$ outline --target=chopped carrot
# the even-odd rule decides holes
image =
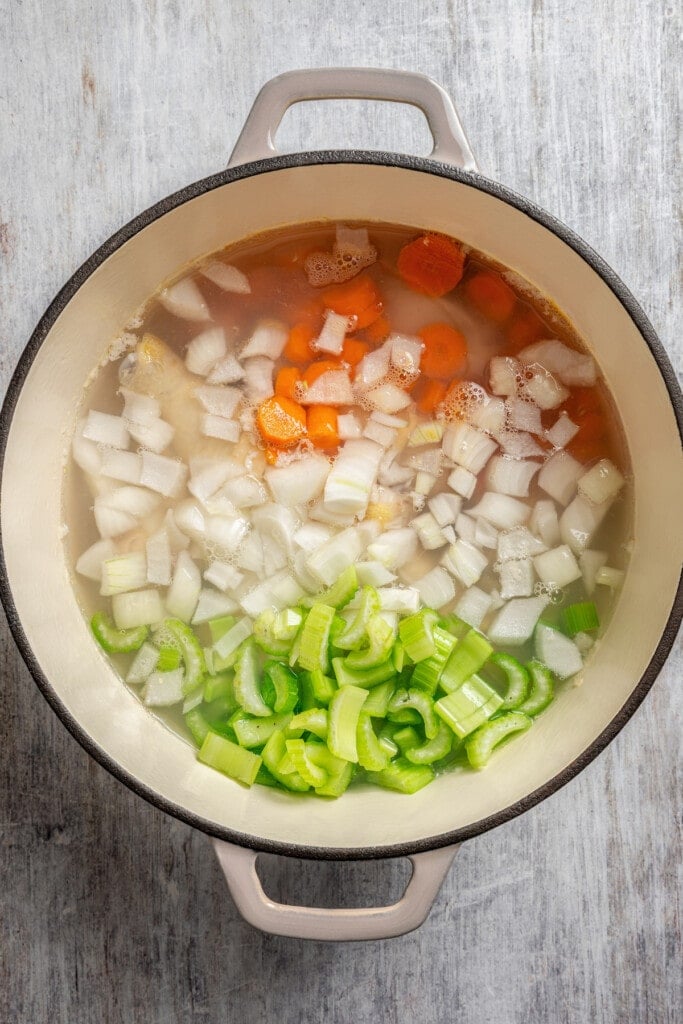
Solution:
[[[285,448],[293,446],[306,434],[306,414],[304,409],[296,402],[285,396],[274,396],[265,400],[258,408],[256,415],[256,421],[260,434],[267,445],[276,448]]]
[[[322,293],[322,297],[327,307],[340,315],[356,318],[351,328],[352,331],[363,329],[375,322],[381,315],[383,307],[382,300],[374,280],[366,273],[362,273],[345,283],[329,287]]]
[[[320,359],[311,363],[306,369],[303,374],[303,381],[307,386],[311,386],[320,376],[327,372],[341,369],[341,364],[339,360],[327,359]]]
[[[307,425],[308,437],[315,447],[327,451],[337,448],[340,442],[337,423],[337,412],[334,407],[323,405],[313,405],[308,408],[307,415]]]
[[[503,280],[498,274],[487,271],[479,271],[466,281],[464,287],[467,297],[478,310],[498,323],[503,323],[507,321],[514,311],[517,300],[514,292]]]
[[[389,321],[384,315],[380,315],[373,323],[368,325],[363,331],[363,335],[370,343],[380,343],[387,339],[391,329]]]
[[[446,323],[438,322],[427,325],[417,333],[424,343],[424,348],[420,363],[420,370],[426,376],[433,379],[448,380],[464,372],[467,364],[468,348],[466,340],[462,333]]]
[[[397,262],[397,270],[402,279],[415,290],[433,297],[440,297],[453,289],[462,278],[465,262],[465,255],[461,246],[446,236],[428,233],[410,242],[401,249]]]
[[[429,380],[425,378],[421,381],[416,393],[415,399],[418,410],[424,414],[432,414],[445,398],[447,390],[447,386],[444,382],[436,380]]]
[[[279,396],[284,396],[296,401],[296,385],[301,379],[301,375],[299,371],[296,367],[282,367],[277,374],[275,384],[275,394]]]
[[[370,345],[355,338],[345,338],[341,354],[342,361],[353,367],[357,366],[370,350]]]
[[[524,348],[545,336],[548,336],[548,331],[543,322],[533,310],[527,309],[516,314],[506,331],[508,343],[505,350],[507,355],[515,355]]]
[[[317,331],[309,324],[300,321],[290,329],[288,340],[283,351],[283,357],[290,362],[299,365],[308,363],[315,355],[310,343],[317,337]]]

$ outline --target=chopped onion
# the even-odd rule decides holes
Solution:
[[[550,601],[547,597],[535,596],[526,598],[514,598],[503,605],[487,630],[487,635],[490,642],[497,645],[514,647],[523,645],[531,636],[539,618]]]
[[[538,480],[538,486],[560,504],[566,506],[576,492],[577,482],[583,473],[584,467],[566,451],[558,450],[546,462],[539,473]]]
[[[424,606],[435,609],[440,609],[450,602],[455,596],[455,587],[452,578],[444,568],[437,566],[427,573],[415,585]]]
[[[499,442],[504,453],[514,458],[520,459],[532,457],[540,457],[545,456],[545,452],[530,433],[511,430],[501,430],[495,435]]]
[[[443,462],[443,456],[440,448],[431,448],[415,454],[410,455],[408,461],[411,468],[437,476],[440,474]]]
[[[335,228],[335,250],[352,253],[357,252],[363,252],[373,248],[370,244],[369,235],[367,229],[363,228],[351,228],[343,224],[337,224]]]
[[[119,536],[136,527],[137,519],[127,512],[107,506],[99,496],[94,503],[94,518],[99,533],[102,538],[110,538]]]
[[[366,585],[376,587],[381,587],[394,582],[397,577],[387,569],[385,565],[378,561],[356,562],[356,571],[359,584],[363,586]]]
[[[272,538],[282,550],[287,558],[293,558],[295,550],[295,537],[300,526],[300,521],[291,509],[275,503],[266,503],[255,509],[252,514],[252,524],[261,531],[262,536]]]
[[[75,431],[72,440],[72,455],[78,466],[86,472],[94,476],[98,475],[102,468],[102,453],[96,442],[86,439],[82,434],[87,420],[83,418],[77,422]]]
[[[183,488],[187,474],[187,467],[181,461],[153,453],[149,451],[143,451],[141,458],[142,468],[139,484],[167,497],[177,497]]]
[[[131,484],[141,484],[142,460],[140,454],[119,449],[109,448],[101,451],[101,472],[104,476]]]
[[[583,632],[578,632],[572,638],[577,648],[583,657],[585,657],[595,644],[595,639],[587,633]]]
[[[241,433],[241,426],[238,421],[227,419],[221,416],[205,413],[201,419],[201,430],[203,435],[225,441],[234,443],[238,441]]]
[[[266,357],[274,361],[280,358],[288,337],[288,330],[285,325],[277,321],[264,321],[259,323],[241,351],[240,360],[256,357]]]
[[[608,557],[607,552],[598,550],[586,549],[579,554],[579,562],[587,595],[591,596],[595,590],[597,573],[602,567],[606,565]]]
[[[330,524],[339,527],[348,527],[354,524],[356,517],[352,514],[344,514],[330,511],[325,504],[324,500],[320,498],[311,505],[308,512],[308,518],[316,522]]]
[[[538,555],[533,559],[535,570],[542,582],[557,588],[562,588],[580,578],[582,574],[575,557],[570,548],[565,544]]]
[[[505,600],[518,597],[528,597],[533,594],[534,586],[534,573],[531,560],[527,558],[521,558],[499,563],[496,570],[499,574],[501,597]]]
[[[458,465],[450,474],[447,481],[449,487],[464,499],[469,499],[474,492],[478,478],[468,470]]]
[[[194,389],[195,394],[204,408],[208,413],[228,419],[232,418],[239,403],[242,398],[242,393],[239,388],[214,385],[203,385]]]
[[[460,512],[462,501],[458,496],[445,493],[440,493],[429,500],[428,505],[430,511],[440,527],[455,523],[456,519]]]
[[[211,461],[200,464],[191,459],[191,466],[192,474],[188,483],[188,489],[198,500],[204,504],[228,481],[245,473],[245,466],[240,462],[234,459],[226,459],[221,461]]]
[[[529,493],[529,485],[534,475],[541,468],[538,462],[514,459],[505,455],[497,455],[490,461],[487,472],[487,482],[490,489],[496,492],[517,497],[527,497]]]
[[[255,476],[245,475],[229,481],[221,488],[220,495],[226,497],[236,509],[249,508],[264,504],[267,499],[267,492],[262,483]]]
[[[200,594],[192,620],[192,625],[198,625],[220,616],[229,615],[239,610],[239,606],[234,599],[219,591],[212,588],[201,588]]]
[[[444,435],[443,444],[444,453],[455,463],[476,475],[482,470],[491,456],[498,446],[494,440],[476,428],[464,422],[450,424]]]
[[[258,585],[240,600],[243,609],[250,616],[255,617],[267,609],[280,610],[286,607],[295,605],[303,595],[304,591],[294,577],[288,572],[284,571]]]
[[[588,471],[578,479],[578,492],[596,505],[613,500],[617,495],[623,486],[625,481],[623,476],[610,460],[602,459]]]
[[[146,566],[147,582],[154,584],[166,586],[170,584],[172,576],[172,556],[171,547],[167,530],[162,529],[148,538],[146,542]]]
[[[124,629],[133,628],[144,625],[153,625],[161,621],[164,617],[164,609],[159,592],[154,589],[146,589],[123,594],[117,594],[112,597],[112,611],[115,624],[118,629]]]
[[[139,650],[137,651],[126,676],[126,682],[129,684],[138,685],[144,683],[155,669],[159,658],[159,650],[151,643],[145,642]]]
[[[239,548],[236,555],[236,563],[240,568],[253,573],[262,578],[264,574],[264,558],[262,538],[258,531],[252,531],[248,535]],[[225,548],[226,556],[231,552],[232,548]]]
[[[294,535],[294,543],[308,553],[312,552],[330,539],[332,535],[331,531],[325,526],[321,524],[311,523],[306,523],[298,529]]]
[[[88,414],[82,430],[82,437],[99,444],[119,449],[127,449],[130,439],[126,423],[122,417],[91,410]]]
[[[412,432],[408,441],[408,447],[414,447],[439,443],[443,436],[444,429],[443,424],[438,421],[425,421],[419,423]]]
[[[468,422],[482,430],[495,435],[504,427],[506,416],[506,406],[502,398],[489,396],[482,388],[482,400],[473,403],[466,416]]]
[[[345,336],[351,325],[347,316],[340,315],[331,310],[325,310],[325,319],[322,330],[318,337],[313,343],[313,347],[318,350],[329,354],[338,355],[342,352]]]
[[[530,514],[530,509],[528,505],[511,496],[488,492],[482,496],[477,506],[468,510],[470,516],[483,518],[499,529],[511,529],[526,522]]]
[[[384,448],[390,448],[395,441],[397,434],[396,430],[375,421],[371,417],[367,422],[363,432],[363,436],[377,443]]]
[[[479,629],[486,616],[491,609],[493,602],[491,596],[476,586],[472,586],[463,593],[454,607],[453,611],[462,620],[475,629]]]
[[[380,602],[380,607],[383,612],[395,612],[401,614],[411,614],[418,611],[420,604],[420,593],[415,587],[384,587],[377,590]]]
[[[274,394],[273,380],[274,362],[266,357],[256,357],[246,361],[244,365],[247,397],[254,404],[260,403]]]
[[[563,409],[559,415],[553,426],[544,432],[548,441],[556,448],[564,448],[578,432],[579,428],[570,418]]]
[[[562,404],[569,396],[569,391],[555,379],[553,375],[537,363],[527,365],[524,373],[522,387],[524,395],[532,400],[543,410],[554,408]]]
[[[520,526],[498,534],[497,553],[500,561],[525,558],[543,553],[546,549],[546,545],[540,540],[533,536],[526,527]]]
[[[418,542],[415,531],[408,527],[385,531],[367,547],[367,553],[370,559],[378,561],[390,570],[400,568],[408,562],[417,552]]]
[[[603,566],[597,571],[595,580],[597,585],[603,585],[607,586],[611,589],[615,589],[621,585],[625,575],[623,571],[611,567]]]
[[[116,551],[115,544],[109,537],[101,540],[97,541],[81,554],[76,563],[76,572],[92,580],[99,582],[102,577],[102,562],[113,557]]]
[[[400,430],[408,426],[408,420],[376,410],[371,413],[370,418],[373,421],[385,426],[391,427]]]
[[[132,438],[143,447],[160,455],[170,444],[175,432],[173,426],[161,419],[157,419],[147,424],[141,424],[125,419],[126,425]]]
[[[361,423],[357,416],[353,413],[346,413],[338,416],[337,421],[337,426],[338,434],[341,440],[346,440],[360,438],[362,434],[363,428]]]
[[[249,529],[249,523],[243,516],[234,516],[211,515],[206,517],[205,524],[205,534],[206,544],[228,554],[233,554],[247,534]]]
[[[427,496],[432,490],[436,484],[438,478],[436,475],[428,473],[424,471],[418,471],[415,478],[413,497],[415,500],[415,495],[422,496]],[[419,507],[424,507],[424,503]]]
[[[507,424],[511,429],[529,432],[533,434],[541,434],[543,430],[541,420],[541,409],[533,403],[516,397],[511,397],[506,400]]]
[[[404,374],[416,375],[419,371],[421,358],[424,348],[424,344],[420,338],[399,334],[393,334],[387,339],[390,343],[390,364]]]
[[[110,508],[119,510],[137,518],[149,515],[158,505],[160,501],[159,495],[141,487],[133,486],[122,486],[96,499],[96,503],[100,502]]]
[[[490,388],[494,395],[505,396],[512,396],[516,394],[522,368],[519,360],[506,356],[496,356],[491,359],[489,367]]]
[[[356,562],[363,551],[365,546],[364,540],[357,528],[351,527],[339,533],[311,553],[306,560],[306,568],[326,586],[331,586],[338,578],[345,569]],[[370,557],[375,557],[369,548]],[[411,537],[415,537],[411,530]]]
[[[391,344],[388,340],[380,347],[367,354],[360,362],[356,368],[354,381],[357,387],[361,389],[366,389],[379,383],[389,372],[391,349]]]
[[[352,405],[354,401],[353,391],[348,372],[344,370],[328,370],[315,380],[313,384],[303,389],[299,400],[302,405],[321,404],[334,406],[347,405]]]
[[[581,654],[574,642],[562,633],[552,627],[539,623],[535,629],[534,646],[536,657],[541,661],[560,679],[564,679],[577,673],[583,666]]]
[[[178,668],[173,670],[164,672],[154,671],[147,678],[142,694],[143,702],[149,707],[165,707],[175,705],[183,699],[184,668]]]
[[[276,502],[284,506],[291,507],[304,504],[318,497],[322,492],[331,470],[329,460],[320,455],[308,455],[286,466],[267,468],[264,476]]]
[[[157,399],[148,395],[139,393],[126,388],[122,387],[118,390],[124,399],[124,409],[122,414],[125,419],[144,426],[148,426],[161,417],[161,406]]]
[[[498,544],[499,533],[491,524],[482,519],[477,519],[475,525],[474,543],[479,547],[483,548],[496,549]]]
[[[581,495],[577,495],[564,511],[560,519],[560,530],[561,538],[576,554],[580,554],[588,545],[612,503],[608,501],[600,505],[594,505]]]
[[[218,361],[224,358],[228,354],[224,329],[220,327],[213,327],[203,332],[190,341],[187,347],[185,360],[187,368],[190,372],[200,376],[206,376]]]
[[[251,290],[248,277],[236,267],[219,261],[213,261],[200,267],[200,274],[209,280],[224,291],[239,294],[249,294]]]
[[[306,591],[311,594],[319,593],[321,588],[321,584],[319,580],[310,573],[306,566],[306,560],[309,554],[302,549],[297,552],[293,560],[293,567],[295,576],[297,580]]]
[[[411,398],[403,389],[392,383],[385,383],[377,386],[368,391],[365,395],[365,400],[375,409],[390,414],[397,412],[411,404]]]
[[[169,614],[187,623],[191,621],[196,608],[201,588],[201,575],[198,567],[186,551],[181,551],[177,557],[171,584],[166,594],[166,607]]]
[[[233,564],[217,560],[212,562],[203,574],[206,581],[212,584],[220,590],[225,592],[237,589],[244,580],[244,574],[237,569]]]
[[[327,478],[324,491],[324,503],[329,512],[363,516],[367,508],[371,491],[376,479],[383,449],[372,441],[364,440],[352,440],[345,442]]]
[[[475,545],[476,529],[476,522],[469,516],[461,512],[457,517],[455,523],[455,531],[457,536]]]
[[[547,547],[554,547],[560,542],[559,520],[554,502],[549,499],[541,499],[535,503],[529,521],[530,530],[539,537]]]
[[[446,540],[434,516],[430,512],[426,512],[412,520],[411,526],[416,532],[422,546],[425,550],[435,550],[442,547],[446,544]]]
[[[482,552],[469,542],[460,538],[449,547],[440,563],[466,587],[470,587],[478,581],[488,565],[488,559]]]
[[[106,596],[133,591],[145,586],[147,582],[147,570],[145,553],[139,551],[132,551],[113,556],[103,561],[100,594]]]
[[[190,278],[186,278],[163,290],[159,295],[159,300],[164,307],[175,316],[184,319],[198,321],[209,321],[211,317],[208,307],[197,284]]]
[[[243,379],[245,375],[244,369],[233,354],[230,353],[217,362],[208,374],[207,379],[208,384],[213,385],[224,385],[234,383]]]
[[[206,521],[204,513],[200,508],[197,503],[188,499],[177,504],[173,513],[173,518],[178,529],[193,540],[201,542],[204,540],[206,529]]]
[[[553,374],[563,383],[570,386],[592,386],[596,384],[597,375],[595,363],[592,357],[577,351],[566,346],[558,340],[552,339],[540,341],[528,346],[519,353],[519,360],[524,364],[537,363]]]

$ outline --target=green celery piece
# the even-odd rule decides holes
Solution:
[[[359,587],[357,574],[355,566],[351,565],[344,570],[335,583],[321,593],[313,597],[303,599],[302,604],[309,607],[313,604],[319,602],[331,606],[336,609],[344,607],[355,595]]]
[[[299,706],[299,710],[302,711],[320,707],[320,703],[315,695],[312,680],[312,673],[301,670],[298,674],[298,682],[300,691]]]
[[[600,623],[596,606],[593,601],[573,603],[564,609],[562,617],[563,625],[566,633],[572,637],[581,632],[589,632],[599,628]]]
[[[439,685],[448,693],[457,689],[468,679],[481,668],[493,651],[492,646],[484,636],[475,629],[470,629],[464,638],[456,645],[448,660],[439,680]]]
[[[260,688],[260,673],[259,660],[256,643],[252,638],[243,643],[236,664],[234,680],[234,691],[237,702],[247,712],[258,717],[268,717],[273,714],[273,709],[266,704],[261,695]]]
[[[209,725],[200,707],[196,707],[184,715],[185,722],[197,746],[201,747],[210,729]]]
[[[363,713],[375,718],[385,718],[387,713],[390,700],[393,695],[395,689],[395,685],[392,678],[371,688],[363,708]]]
[[[300,642],[298,658],[298,665],[305,670],[311,671],[318,669],[327,672],[329,665],[328,648],[330,629],[336,611],[332,606],[321,603],[315,603],[310,610],[300,632]]]
[[[299,689],[297,676],[288,666],[281,662],[269,661],[264,665],[261,683],[261,695],[265,703],[276,713],[288,713],[293,711],[299,700]]]
[[[347,761],[358,763],[358,754],[356,736],[359,716],[363,705],[367,697],[367,690],[351,685],[341,687],[336,693],[329,704],[328,731],[328,748],[333,755]]]
[[[416,665],[411,681],[411,686],[423,690],[431,696],[435,694],[440,679],[445,666],[457,642],[454,636],[439,626],[435,626],[433,630],[433,637],[435,648],[434,654]]]
[[[390,758],[395,757],[399,752],[399,748],[394,739],[395,733],[401,731],[401,726],[395,724],[387,721],[381,727],[378,736],[378,740],[382,748],[388,753]]]
[[[363,710],[359,716],[356,737],[358,757],[358,762],[361,767],[369,771],[379,771],[388,766],[390,759],[389,752],[381,744],[374,730],[372,718]]]
[[[286,774],[280,771],[280,764],[287,753],[284,730],[276,730],[267,741],[261,753],[264,764],[275,780],[287,789],[296,792],[306,792],[311,788],[296,771]]]
[[[388,710],[387,720],[399,726],[408,725],[422,725],[422,719],[418,712],[412,708],[402,708],[397,711]]]
[[[440,618],[439,625],[454,636],[458,640],[462,639],[471,629],[470,625],[453,613]]]
[[[342,688],[350,685],[360,687],[371,687],[394,677],[395,671],[392,663],[389,659],[384,664],[365,669],[355,669],[348,667],[347,658],[336,657],[331,660],[338,687]]]
[[[178,647],[181,654],[184,666],[183,693],[188,694],[199,685],[205,673],[206,669],[203,650],[198,639],[190,627],[179,619],[165,619],[162,628],[164,634],[169,635]]]
[[[414,764],[432,764],[447,756],[452,749],[454,736],[452,730],[443,722],[439,722],[437,735],[420,746],[410,748],[404,751],[407,760]]]
[[[237,623],[235,617],[231,615],[225,615],[209,620],[208,626],[212,644],[214,644],[232,628]]]
[[[432,768],[427,765],[413,765],[404,758],[398,758],[381,772],[367,774],[368,781],[385,788],[408,794],[413,794],[434,780],[435,774]]]
[[[478,727],[465,741],[465,747],[469,763],[473,768],[478,769],[485,767],[495,747],[515,734],[527,731],[533,723],[530,717],[515,711],[510,711]]]
[[[399,674],[403,669],[406,662],[406,656],[405,649],[400,640],[396,640],[393,647],[391,655],[391,659],[395,669]]]
[[[316,789],[315,792],[317,796],[337,798],[344,793],[353,779],[354,769],[354,765],[349,762],[344,762],[344,765],[336,775],[328,774],[328,780],[325,785]]]
[[[263,763],[260,767],[255,780],[255,784],[266,786],[271,788],[275,788],[280,790],[284,788],[282,784],[276,780]]]
[[[531,681],[529,672],[515,657],[503,652],[496,652],[490,656],[490,664],[500,670],[505,678],[505,694],[501,710],[514,710],[524,702],[529,692]]]
[[[376,589],[370,586],[364,586],[361,590],[360,604],[352,620],[340,634],[335,637],[334,642],[336,647],[346,650],[356,650],[362,647],[366,637],[366,629],[369,619],[380,611],[380,600]]]
[[[223,696],[227,696],[234,700],[233,677],[234,674],[229,670],[206,677],[204,685],[203,698],[205,702],[209,703]]]
[[[296,608],[288,608],[278,612],[275,616],[273,631],[273,635],[276,640],[293,642],[300,627],[303,621],[303,616],[300,610]]]
[[[254,638],[259,647],[268,654],[275,656],[287,656],[292,646],[291,641],[276,638],[274,634],[276,622],[276,612],[269,608],[258,615],[254,622],[253,631]]]
[[[262,763],[262,758],[232,742],[228,739],[210,730],[204,740],[198,754],[199,760],[211,767],[248,786],[252,785],[256,778],[259,769]]]
[[[389,705],[388,714],[395,715],[409,709],[416,711],[423,723],[425,734],[428,739],[433,739],[438,731],[438,721],[434,712],[434,704],[430,696],[423,691],[415,688],[397,690],[391,699]]]
[[[328,705],[337,689],[337,685],[334,679],[330,677],[317,668],[310,673],[310,684],[312,691],[314,697],[319,704]]]
[[[222,733],[227,729],[231,739],[234,735],[228,721],[238,706],[232,690],[224,693],[210,702],[204,702],[201,706],[202,712],[213,730]]]
[[[542,663],[535,659],[525,665],[531,680],[531,685],[525,700],[518,705],[515,710],[529,717],[534,717],[541,713],[552,702],[554,695],[554,680],[552,672]]]
[[[420,612],[404,618],[399,624],[399,636],[405,652],[413,662],[417,663],[433,656],[435,652],[435,645],[433,635],[433,629],[439,619],[435,611],[424,607]]]
[[[93,633],[100,646],[108,653],[127,653],[139,650],[149,634],[149,626],[141,626],[120,630],[116,628],[112,620],[103,612],[97,612],[92,617],[90,625]]]
[[[392,652],[396,635],[395,631],[382,616],[378,614],[371,617],[367,624],[366,630],[369,641],[369,646],[362,650],[354,650],[346,657],[345,664],[352,669],[359,669],[372,668],[387,661]]]
[[[408,750],[419,747],[422,743],[422,739],[416,729],[412,726],[406,726],[397,730],[393,735],[393,741],[404,756]]]
[[[214,669],[219,670],[230,667],[235,663],[238,650],[242,644],[253,632],[252,622],[246,617],[238,621],[214,643]]]
[[[460,686],[460,688],[449,693],[434,704],[434,710],[455,733],[458,737],[463,738],[468,735],[500,709],[503,702],[501,697],[479,676],[474,675]]]
[[[310,751],[313,746],[323,746],[323,744],[308,743],[301,739],[287,739],[285,743],[287,751],[296,770],[303,780],[313,788],[322,787],[329,781],[329,775],[325,770],[314,762],[310,756]]]
[[[274,732],[288,727],[291,718],[291,714],[276,714],[266,718],[255,718],[239,708],[230,719],[230,724],[240,746],[247,748],[259,747],[266,743]]]
[[[292,718],[287,727],[287,737],[298,738],[305,732],[310,732],[317,736],[319,739],[326,740],[328,731],[328,712],[326,708],[311,708],[304,711],[300,712]]]
[[[159,651],[159,656],[157,661],[156,670],[162,672],[174,670],[179,667],[181,659],[181,653],[176,647],[162,646]]]

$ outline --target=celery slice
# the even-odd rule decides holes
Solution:
[[[382,683],[378,684],[371,688],[368,694],[368,697],[363,707],[363,713],[375,718],[385,718],[388,711],[389,703],[395,689],[395,684],[392,678]]]
[[[435,649],[433,655],[417,664],[412,676],[411,686],[423,690],[431,696],[435,693],[444,668],[457,642],[454,636],[439,626],[435,626],[432,633]]]
[[[258,655],[256,645],[253,639],[245,641],[240,651],[236,664],[234,683],[234,693],[239,705],[247,712],[258,717],[269,717],[274,712],[264,701],[260,691],[260,676]]]
[[[525,701],[531,685],[530,675],[527,669],[514,657],[504,652],[496,652],[490,656],[490,663],[500,669],[506,679],[505,695],[501,709],[505,711],[515,709]]]
[[[514,709],[529,717],[534,717],[541,713],[553,701],[554,691],[553,674],[545,665],[538,661],[532,660],[526,665],[531,681],[531,686],[525,699]]]
[[[227,697],[234,701],[234,695],[233,680],[234,674],[230,671],[224,671],[207,677],[204,684],[203,699],[208,703],[223,697]]]
[[[274,732],[287,727],[291,719],[291,714],[277,714],[267,717],[255,718],[239,708],[230,719],[230,723],[240,746],[247,748],[260,747],[268,741]]]
[[[209,724],[200,708],[196,707],[184,714],[184,720],[197,746],[201,747],[210,729]]]
[[[484,636],[475,629],[471,629],[457,644],[446,664],[439,681],[439,685],[448,693],[457,689],[468,679],[481,668],[493,651],[492,646]]]
[[[209,731],[206,736],[199,751],[198,756],[202,762],[215,769],[248,786],[253,784],[263,759],[213,731]]]
[[[163,624],[163,631],[170,634],[176,642],[180,650],[185,670],[183,685],[183,691],[186,695],[197,687],[205,674],[205,663],[203,651],[198,639],[190,627],[178,619],[166,619]]]
[[[163,646],[159,649],[159,653],[156,668],[160,672],[171,671],[179,667],[181,659],[181,653],[176,647]]]
[[[404,756],[407,751],[416,748],[420,746],[422,741],[420,736],[416,729],[412,726],[408,725],[397,730],[393,735],[393,741]]]
[[[428,739],[433,739],[438,731],[438,722],[434,712],[434,705],[432,700],[424,691],[414,688],[397,690],[390,700],[388,712],[391,716],[412,708],[419,715],[424,727],[425,734]]]
[[[363,644],[366,634],[366,626],[371,616],[380,611],[380,598],[374,587],[364,586],[361,591],[360,603],[354,617],[341,634],[335,637],[335,646],[347,650],[359,649]]]
[[[355,565],[350,565],[342,572],[337,581],[325,590],[313,597],[306,597],[301,600],[302,605],[310,607],[317,602],[332,606],[336,609],[343,607],[351,601],[359,588],[359,584]]]
[[[420,746],[412,746],[404,752],[407,760],[414,764],[426,764],[430,765],[448,755],[452,748],[454,735],[452,731],[443,721],[438,723],[438,730],[435,736]]]
[[[532,726],[532,719],[528,716],[515,711],[511,711],[483,724],[466,739],[465,748],[470,765],[476,769],[481,769],[487,764],[492,753],[496,746],[516,734],[527,731]]]
[[[354,763],[358,763],[358,754],[356,738],[359,717],[363,705],[367,697],[367,691],[352,685],[347,685],[340,688],[331,700],[329,708],[328,745],[330,752],[337,757]]]
[[[372,718],[363,710],[359,716],[356,737],[358,757],[358,761],[361,767],[369,771],[379,771],[388,766],[390,759],[390,754],[381,744],[374,730]]]
[[[288,724],[287,735],[298,739],[303,732],[311,732],[319,738],[323,740],[327,740],[328,728],[328,713],[327,709],[321,708],[310,708],[294,716]]]
[[[460,738],[464,738],[501,708],[503,700],[486,682],[476,674],[461,685],[459,689],[452,691],[434,704],[434,710]]]
[[[301,668],[311,671],[319,669],[326,673],[329,666],[328,648],[330,629],[336,611],[332,606],[316,602],[312,607],[301,628],[298,663]]]
[[[370,617],[367,624],[366,630],[369,641],[369,646],[362,650],[354,650],[346,657],[345,664],[352,669],[359,669],[372,668],[386,661],[391,656],[396,636],[396,631],[381,615],[377,614]]]
[[[432,768],[427,765],[413,765],[403,758],[398,758],[385,769],[376,773],[368,773],[368,780],[383,788],[395,790],[402,793],[413,794],[434,780],[435,774]]]
[[[304,781],[314,788],[323,787],[329,780],[328,773],[313,761],[310,755],[310,749],[315,744],[307,743],[302,739],[287,739],[285,743],[287,751],[297,772]]]
[[[573,637],[580,632],[589,632],[593,630],[598,629],[600,624],[596,606],[594,602],[590,601],[588,602],[581,602],[570,605],[564,610],[562,618],[565,629],[568,634]]]
[[[347,664],[347,659],[338,657],[331,660],[338,687],[353,686],[368,688],[391,679],[396,675],[393,664],[390,660],[380,665],[364,669],[352,669]]]
[[[268,654],[276,656],[286,656],[291,648],[293,642],[275,637],[276,613],[273,609],[268,608],[258,615],[253,624],[253,633],[256,643]]]
[[[297,677],[288,666],[281,662],[269,661],[264,665],[260,691],[264,702],[276,713],[288,713],[293,711],[299,699],[299,689]]]
[[[437,614],[430,609],[425,608],[418,613],[410,616],[402,620],[399,626],[399,636],[405,651],[412,661],[417,663],[433,656],[435,652],[435,644],[433,636],[433,630],[438,620]]]
[[[118,629],[104,612],[96,612],[91,619],[91,629],[100,646],[108,653],[125,653],[137,651],[145,641],[149,633],[149,626],[139,626],[126,629]]]
[[[285,773],[279,769],[283,759],[287,754],[284,730],[275,730],[266,743],[261,753],[264,764],[274,779],[287,789],[296,792],[306,792],[311,788],[296,771]]]
[[[237,620],[231,615],[225,615],[209,620],[208,625],[212,643],[214,644],[234,626]]]

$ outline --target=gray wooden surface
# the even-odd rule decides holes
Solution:
[[[680,920],[680,646],[641,710],[604,755],[568,787],[522,818],[463,847],[429,920],[419,932],[384,944],[319,945],[264,936],[238,919],[206,838],[148,806],[117,783],[76,745],[43,702],[14,648],[3,620],[0,636],[2,667],[0,834],[0,1021],[61,1024],[216,1022],[485,1024],[673,1023],[682,1020]],[[341,64],[396,66],[429,73],[453,93],[483,170],[555,212],[601,252],[638,296],[680,369],[682,327],[677,278],[680,129],[680,8],[671,0],[398,0],[231,0],[116,0],[104,4],[83,0],[0,0],[0,371],[3,387],[36,319],[69,274],[118,226],[163,195],[222,166],[260,83],[290,67]],[[293,111],[280,134],[283,148],[352,144],[424,152],[428,138],[418,115],[371,105]],[[271,893],[330,904],[395,898],[407,874],[405,864],[324,865],[268,860],[263,869]]]

